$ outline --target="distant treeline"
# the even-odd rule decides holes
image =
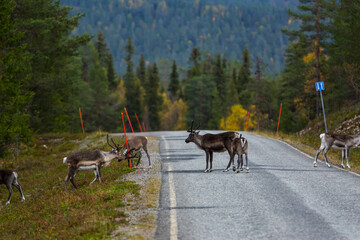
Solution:
[[[74,30],[74,34],[90,33],[95,36],[100,29],[103,33],[114,58],[114,65],[117,72],[125,72],[126,64],[123,60],[125,54],[124,50],[129,36],[136,47],[134,59],[137,62],[141,53],[153,61],[159,62],[160,59],[175,59],[179,65],[187,67],[188,61],[192,48],[197,47],[215,54],[220,52],[230,59],[240,59],[243,48],[246,44],[253,58],[259,56],[266,64],[267,69],[272,73],[279,72],[284,66],[283,54],[288,43],[286,36],[281,33],[281,29],[288,25],[289,17],[287,11],[289,7],[294,7],[297,2],[296,0],[263,0],[259,1],[249,0],[196,0],[192,1],[184,0],[111,0],[107,1],[89,0],[63,0],[62,4],[74,7],[74,12],[82,12],[86,14],[80,21],[79,27]]]

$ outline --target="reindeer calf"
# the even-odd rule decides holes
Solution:
[[[24,201],[25,199],[25,198],[20,185],[18,184],[17,180],[18,174],[15,172],[11,170],[0,169],[0,184],[5,184],[9,192],[9,196],[7,201],[6,204],[10,204],[10,201],[12,194],[13,191],[11,186],[13,185],[14,186],[18,189],[21,195],[21,200]]]
[[[244,169],[243,166],[243,155],[245,155],[246,163],[246,171],[249,172],[248,161],[248,142],[245,138],[240,135],[240,138],[235,138],[233,142],[233,148],[234,154],[238,154],[238,158],[237,163],[238,163],[237,170],[236,172],[238,173]],[[233,168],[235,169],[235,167],[233,164]]]

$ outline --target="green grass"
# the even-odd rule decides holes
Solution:
[[[64,179],[67,173],[67,167],[62,162],[63,157],[67,156],[76,151],[98,148],[107,151],[111,149],[106,143],[106,135],[102,133],[95,133],[90,135],[50,134],[36,136],[34,141],[31,145],[22,147],[22,151],[18,160],[12,158],[0,159],[1,168],[10,169],[15,169],[19,175],[18,180],[23,189],[26,199],[25,203],[20,201],[20,193],[14,188],[11,205],[4,205],[8,195],[8,191],[4,185],[0,185],[0,199],[1,203],[0,210],[0,230],[2,239],[107,239],[118,224],[127,224],[126,215],[121,209],[128,205],[124,200],[128,194],[138,195],[140,186],[130,181],[119,181],[123,175],[133,171],[128,168],[126,162],[113,161],[109,167],[102,169],[102,184],[97,181],[92,185],[88,186],[94,177],[93,171],[79,172],[74,179],[79,189],[75,191],[69,182],[68,187],[69,191],[65,191],[64,184]]]

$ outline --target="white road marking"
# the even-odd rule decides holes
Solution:
[[[178,228],[176,210],[176,196],[174,183],[173,174],[171,173],[172,169],[170,163],[168,163],[168,169],[169,187],[170,207],[170,240],[177,240],[178,238]],[[162,138],[166,149],[169,149],[168,143],[164,137]]]

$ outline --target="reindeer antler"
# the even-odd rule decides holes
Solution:
[[[117,147],[112,146],[109,142],[109,137],[107,133],[107,143],[111,148],[115,149]],[[111,139],[112,141],[112,138]]]
[[[194,120],[192,120],[190,131],[188,128],[187,132],[192,132],[193,130],[193,126]]]

